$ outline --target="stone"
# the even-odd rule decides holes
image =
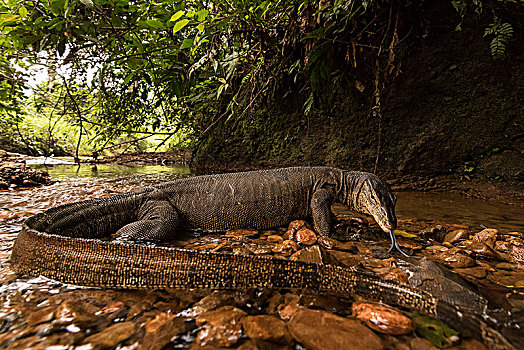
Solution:
[[[468,234],[466,230],[462,229],[458,229],[450,232],[446,234],[443,240],[443,242],[454,243],[458,241],[463,240],[468,238]]]
[[[27,318],[27,322],[29,326],[34,326],[43,323],[52,321],[55,317],[55,313],[56,307],[54,306],[50,306],[43,309],[41,309],[31,313]]]
[[[257,316],[247,316],[242,321],[243,328],[245,333],[249,338],[258,339],[279,343],[288,343],[290,339],[285,322],[274,316],[268,315],[259,315]]]
[[[250,229],[233,229],[235,230],[230,230],[226,232],[225,237],[237,239],[242,239],[255,236],[259,234],[258,230]]]
[[[465,255],[460,253],[459,250],[453,249],[448,250],[440,253],[436,256],[436,260],[449,267],[456,268],[461,268],[472,267],[476,265],[475,261],[471,258]]]
[[[344,302],[340,297],[329,295],[313,293],[309,293],[300,295],[299,304],[304,306],[308,308],[317,309],[321,309],[335,313],[340,314],[348,309],[348,302]]]
[[[348,252],[356,253],[358,250],[356,244],[352,242],[341,242],[331,238],[327,237],[319,237],[318,240],[319,245],[327,249],[331,249]]]
[[[411,339],[410,344],[412,350],[438,350],[438,348],[436,347],[427,340],[423,338],[415,338]]]
[[[122,323],[117,323],[105,329],[101,332],[94,334],[84,339],[83,344],[91,344],[97,347],[104,348],[109,348],[114,347],[121,342],[125,340],[135,333],[136,327],[134,323],[130,322],[120,322]]]
[[[175,337],[179,334],[184,333],[188,330],[187,323],[184,318],[175,318],[174,315],[163,313],[156,316],[155,319],[148,321],[145,326],[146,334],[140,339],[139,346],[140,349],[155,350],[161,350]]]
[[[519,265],[523,265],[524,263],[524,246],[522,246],[512,245],[510,252],[510,261]]]
[[[345,252],[335,250],[331,250],[330,253],[338,263],[347,267],[354,267],[361,264],[362,260],[361,256],[356,254],[352,254]]]
[[[308,349],[328,350],[343,349],[378,350],[384,348],[382,340],[368,328],[363,325],[358,321],[345,318],[338,316],[326,311],[305,309],[299,309],[288,323],[288,328],[290,333],[294,339]]]
[[[404,314],[390,307],[376,303],[364,302],[357,302],[352,305],[352,310],[358,319],[366,324],[369,328],[382,333],[393,335],[400,335],[412,333],[416,327],[409,317],[405,316]]]
[[[201,327],[201,329],[197,336],[197,343],[201,346],[206,346],[206,345],[222,347],[229,347],[237,343],[242,334],[241,319],[247,315],[244,311],[232,306],[224,306],[215,310],[206,312],[200,315],[196,320],[197,326]]]
[[[480,267],[463,268],[459,268],[452,270],[456,273],[457,273],[462,276],[470,276],[478,279],[482,279],[486,277],[487,276],[487,272],[485,268],[478,266]]]
[[[279,253],[285,256],[289,256],[295,252],[298,251],[299,247],[298,247],[297,243],[291,240],[285,240],[280,244],[278,244],[271,250],[275,253]]]
[[[315,233],[311,230],[305,227],[302,228],[296,232],[295,237],[297,243],[304,245],[312,245],[317,242],[317,237]]]
[[[499,230],[487,228],[477,233],[473,236],[472,240],[478,242],[482,242],[486,244],[490,247],[493,248],[496,240],[498,236],[498,231]]]
[[[279,235],[269,235],[271,236],[267,236],[267,241],[271,243],[275,243],[279,244],[283,242],[283,237]]]
[[[291,254],[290,260],[305,261],[305,262],[316,263],[320,264],[323,263],[322,255],[320,249],[318,245],[314,245],[316,246],[307,247],[304,249],[302,249],[292,255]]]
[[[429,239],[434,240],[440,242],[444,239],[446,233],[446,229],[441,225],[437,224],[426,228],[420,231],[418,234],[421,237],[428,240]]]

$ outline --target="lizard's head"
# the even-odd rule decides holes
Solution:
[[[395,229],[397,225],[397,220],[395,214],[395,210],[396,198],[392,191],[387,183],[376,176],[372,174],[365,174],[359,182],[356,188],[356,192],[353,198],[353,206],[355,210],[373,216],[375,220],[384,231],[388,233],[390,229]]]

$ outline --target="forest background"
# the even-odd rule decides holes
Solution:
[[[159,151],[184,148],[192,149],[194,165],[258,167],[313,164],[332,165],[381,173],[425,175],[454,174],[522,185],[524,178],[523,81],[523,2],[518,0],[384,1],[297,0],[255,1],[177,1],[65,0],[19,1],[1,0],[0,13],[0,149],[36,155],[100,156],[125,151]]]

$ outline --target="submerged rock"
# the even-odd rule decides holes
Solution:
[[[197,343],[202,346],[211,345],[209,346],[229,347],[237,343],[242,334],[241,319],[247,315],[244,311],[232,306],[225,306],[213,311],[209,311],[202,314],[196,319],[196,323],[201,329],[197,336]]]
[[[115,346],[121,342],[125,340],[135,333],[136,327],[134,323],[130,322],[124,322],[120,323],[117,323],[103,330],[102,332],[94,334],[88,337],[84,340],[83,344],[91,344],[99,348],[110,348]]]
[[[450,232],[446,234],[443,240],[443,242],[454,243],[461,240],[466,239],[468,238],[468,234],[466,230],[462,229],[458,229]]]
[[[260,315],[258,316],[248,316],[243,319],[242,322],[245,334],[250,338],[263,340],[280,343],[290,343],[290,337],[285,322],[274,316],[268,315]]]
[[[296,260],[308,262],[313,263],[319,263],[319,264],[323,262],[322,255],[318,245],[316,245],[311,247],[307,247],[304,249],[302,249],[292,255],[291,255],[290,259],[292,260]]]
[[[302,344],[308,349],[330,350],[347,349],[378,350],[384,348],[382,340],[368,328],[363,325],[358,321],[338,316],[326,311],[302,309],[297,311],[288,324],[288,328],[291,334],[296,341]]]
[[[387,306],[376,303],[364,302],[358,302],[353,304],[352,309],[357,318],[361,321],[366,323],[368,327],[379,332],[387,334],[396,335],[409,334],[415,330],[415,326],[411,319],[399,311]]]

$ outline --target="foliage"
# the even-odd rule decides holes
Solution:
[[[460,22],[457,26],[456,30],[461,30],[465,18],[468,12],[473,12],[476,17],[484,17],[486,12],[492,16],[491,22],[486,28],[484,32],[484,37],[489,36],[492,38],[490,44],[490,50],[493,58],[496,59],[503,57],[506,51],[507,46],[514,33],[512,24],[503,20],[504,17],[511,17],[512,12],[519,12],[514,10],[523,4],[524,1],[520,0],[521,4],[518,3],[519,0],[452,0],[452,5],[459,14],[461,18]]]
[[[350,84],[369,101],[371,116],[380,116],[382,92],[400,72],[402,39],[410,35],[422,16],[424,3],[359,0],[275,0],[187,1],[159,0],[147,2],[130,2],[122,0],[1,0],[0,5],[0,113],[9,115],[15,128],[23,119],[22,113],[36,117],[41,113],[36,102],[34,110],[20,109],[26,77],[12,66],[26,67],[37,64],[48,67],[52,85],[62,92],[48,94],[45,113],[51,114],[76,130],[74,153],[91,152],[97,153],[119,144],[127,145],[157,137],[159,147],[201,138],[219,122],[234,122],[242,118],[246,113],[270,100],[292,95],[302,101],[305,114],[321,102],[320,95],[326,85]],[[495,53],[503,53],[511,34],[504,22],[498,22],[487,35],[493,35]],[[453,0],[465,17],[470,0]],[[490,1],[471,0],[477,9]],[[36,92],[43,98],[46,92]]]

